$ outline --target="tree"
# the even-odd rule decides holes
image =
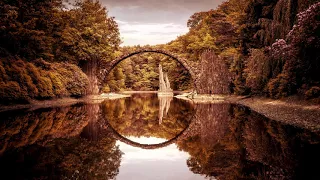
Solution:
[[[18,55],[30,61],[39,58],[43,58],[47,60],[53,60],[53,55],[52,46],[54,43],[54,35],[59,25],[57,15],[62,8],[62,4],[61,0],[46,0],[42,1],[32,0],[5,0],[0,2],[0,42],[1,55],[7,56],[8,54],[14,55]]]
[[[55,54],[59,59],[71,61],[77,64],[80,61],[96,61],[100,62],[113,60],[114,56],[114,52],[118,49],[120,42],[119,31],[118,26],[113,17],[108,17],[106,8],[101,6],[101,5],[98,1],[88,0],[76,2],[73,8],[68,11],[62,12],[63,21],[67,22],[66,27],[62,31],[60,35],[61,39],[57,43],[56,47]]]

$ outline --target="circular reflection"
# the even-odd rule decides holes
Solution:
[[[149,137],[140,137],[128,136],[124,136],[128,139],[135,142],[142,144],[157,144],[162,143],[167,141],[168,140],[163,138]]]
[[[105,124],[112,133],[115,139],[135,147],[139,147],[145,149],[155,149],[164,147],[176,142],[179,137],[186,133],[195,115],[195,108],[193,104],[186,101],[180,100],[172,97],[158,98],[156,94],[133,94],[131,98],[122,99],[110,101],[105,101],[103,104],[103,115],[105,120]],[[136,139],[141,137],[154,137],[168,140],[156,144],[148,142],[146,143],[137,142]],[[135,139],[135,141],[130,139]]]

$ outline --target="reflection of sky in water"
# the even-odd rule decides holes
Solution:
[[[197,175],[192,173],[187,166],[186,161],[189,157],[188,153],[181,151],[179,151],[176,145],[172,144],[166,147],[158,149],[148,150],[130,146],[117,140],[117,145],[119,145],[121,151],[124,153],[122,157],[121,164],[117,178],[119,180],[142,180],[146,179],[159,180],[168,179],[176,180],[180,179],[187,180],[191,180],[204,179],[204,176]],[[166,141],[165,139],[150,137],[152,138],[140,137],[142,138],[130,137],[126,137],[129,139],[136,142],[143,144],[157,144]]]

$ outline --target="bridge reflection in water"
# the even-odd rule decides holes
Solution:
[[[157,144],[141,144],[133,141],[117,132],[109,123],[105,123],[108,124],[104,127],[106,128],[110,130],[111,130],[112,134],[115,139],[120,141],[124,143],[134,147],[138,147],[144,149],[156,149],[165,147],[177,142],[180,139],[184,139],[188,133],[189,129],[191,129],[194,125],[192,119],[195,117],[193,116],[192,115],[191,123],[187,125],[188,126],[184,129],[174,137],[173,138],[161,143]]]
[[[189,102],[182,102],[176,101],[171,105],[173,98],[172,96],[159,96],[156,99],[156,94],[151,95],[147,95],[149,101],[153,101],[154,102],[147,103],[152,112],[157,112],[154,110],[158,110],[158,116],[154,116],[157,114],[153,114],[152,118],[147,117],[143,117],[139,119],[126,119],[111,118],[114,116],[108,116],[108,118],[105,118],[104,128],[109,130],[115,139],[134,147],[138,147],[144,149],[156,149],[168,146],[169,145],[175,143],[180,139],[184,138],[193,127],[194,126],[193,121],[195,118],[195,112],[194,105]],[[141,120],[146,120],[147,124],[144,125],[152,124],[154,129],[153,135],[161,134],[163,130],[166,131],[166,128],[171,128],[165,126],[169,123],[163,123],[163,119],[167,119],[172,123],[178,122],[175,117],[171,117],[169,112],[170,106],[174,109],[175,113],[180,111],[185,114],[180,117],[182,121],[181,126],[170,135],[171,137],[158,136],[160,138],[164,138],[168,140],[158,144],[143,144],[135,142],[125,136],[133,136],[129,133],[122,134],[113,128],[112,124],[115,121],[132,121],[137,122]],[[126,111],[121,111],[130,114],[139,109],[142,111],[147,107],[142,107],[135,109],[131,110],[129,106],[120,108],[121,109],[126,109]],[[142,95],[134,95],[134,99]],[[153,134],[147,134],[150,132],[146,132],[146,135],[151,136]],[[144,136],[143,132],[138,136]],[[119,103],[124,105],[127,103]],[[146,112],[141,112],[139,113],[143,114]],[[158,124],[154,123],[158,120]],[[118,101],[124,101],[123,99]],[[180,107],[184,105],[186,107]],[[139,104],[138,102],[134,104]],[[121,118],[124,117],[120,115]],[[158,104],[158,107],[155,105]]]
[[[124,168],[122,161],[125,150],[115,144],[117,140],[146,151],[158,148],[165,150],[164,146],[175,143],[177,150],[187,152],[190,156],[181,160],[180,164],[175,166],[183,166],[189,171],[179,174],[179,179],[187,179],[190,174],[198,174],[219,179],[320,179],[318,168],[315,164],[320,161],[320,129],[314,129],[310,130],[291,126],[287,124],[271,120],[244,107],[225,103],[194,105],[184,101],[175,99],[171,101],[167,116],[163,116],[162,124],[159,124],[159,109],[160,102],[156,96],[145,94],[125,99],[106,101],[101,104],[80,104],[68,107],[60,107],[30,111],[21,110],[1,113],[0,130],[0,179],[114,179],[121,176],[120,167]],[[168,140],[158,144],[143,144],[132,141],[129,137],[152,137]],[[151,176],[166,175],[166,172],[152,172]],[[143,169],[134,169],[142,174],[151,174]],[[157,159],[156,163],[163,163]],[[202,175],[196,177],[204,179]],[[147,162],[143,162],[148,166]]]

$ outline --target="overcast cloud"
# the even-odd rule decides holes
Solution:
[[[103,5],[107,7],[110,16],[114,16],[119,25],[121,36],[123,43],[122,45],[143,45],[148,44],[153,45],[166,43],[174,40],[177,36],[182,35],[188,32],[187,21],[193,13],[201,11],[207,11],[211,9],[214,9],[225,0],[99,0]]]

